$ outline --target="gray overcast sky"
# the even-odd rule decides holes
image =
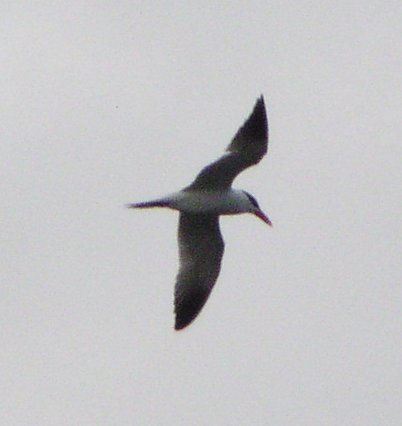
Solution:
[[[402,425],[402,408],[401,137],[401,34],[402,10],[401,1],[278,1],[219,2],[139,1],[2,2],[0,8],[1,119],[0,170],[2,206],[0,313],[0,425],[198,425]],[[179,333],[173,331],[173,288],[177,265],[176,228],[178,215],[169,211],[127,211],[123,204],[152,198],[187,185],[203,165],[220,155],[262,92],[265,96],[270,124],[270,150],[265,160],[239,177],[234,186],[251,191],[275,223],[272,230],[249,215],[221,219],[226,246],[222,273],[206,307],[191,327]]]

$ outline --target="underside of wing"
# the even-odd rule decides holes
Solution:
[[[268,124],[265,106],[262,95],[257,101],[251,114],[237,133],[227,148],[225,154],[217,160],[204,168],[198,175],[194,181],[187,189],[207,189],[211,190],[224,189],[230,187],[233,181],[238,174],[245,169],[258,163],[267,152],[268,144]]]
[[[176,317],[175,326],[176,330],[182,329],[191,323],[197,316],[206,302],[219,274],[224,248],[224,243],[220,232],[218,216],[196,214],[180,213],[178,237],[179,243],[180,268],[177,276],[175,288],[175,313]]]

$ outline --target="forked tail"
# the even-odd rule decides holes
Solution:
[[[131,203],[126,205],[127,208],[145,208],[164,207],[168,207],[168,205],[166,201],[160,200],[157,200],[153,201],[143,202],[135,203]]]

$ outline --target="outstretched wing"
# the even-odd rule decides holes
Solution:
[[[215,283],[220,272],[221,262],[224,250],[224,245],[219,226],[219,217],[214,215],[180,213],[178,236],[179,247],[180,267],[176,280],[175,291],[175,312],[176,316],[175,329],[178,330],[183,328],[190,324],[197,316],[206,302]]]
[[[257,101],[251,114],[236,134],[232,141],[226,149],[226,153],[216,161],[203,168],[191,185],[185,189],[189,190],[198,189],[216,190],[229,188],[237,175],[245,169],[258,163],[267,152],[268,144],[268,124],[263,95]]]

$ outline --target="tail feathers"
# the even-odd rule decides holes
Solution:
[[[129,208],[144,208],[163,207],[168,207],[167,202],[165,201],[160,200],[157,200],[153,201],[143,202],[127,204],[126,207]]]

